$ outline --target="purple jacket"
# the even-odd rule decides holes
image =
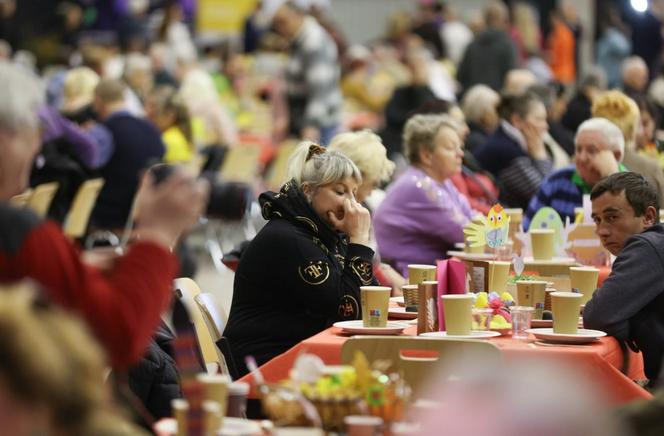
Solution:
[[[373,224],[380,255],[383,261],[392,265],[403,274],[407,272],[407,265],[412,263],[427,264],[435,264],[435,260],[445,258],[448,250],[453,249],[455,243],[463,241],[463,226],[470,221],[474,213],[465,197],[459,193],[450,180],[439,183],[433,180],[422,171],[411,166],[398,178],[388,190],[385,198],[373,215]]]

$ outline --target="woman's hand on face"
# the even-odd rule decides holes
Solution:
[[[543,140],[543,136],[540,132],[538,128],[531,123],[526,122],[524,128],[522,132],[526,141],[528,152],[532,158],[539,160],[547,159],[547,155]]]
[[[354,243],[369,246],[369,233],[371,222],[369,211],[354,199],[346,199],[343,204],[344,214],[342,219],[338,219],[332,210],[328,212],[328,218],[334,227],[338,230],[348,235],[351,243]]]

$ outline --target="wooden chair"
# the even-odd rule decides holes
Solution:
[[[221,366],[222,373],[230,375],[232,379],[238,378],[238,373],[234,363],[228,342],[223,333],[227,319],[226,315],[221,308],[219,308],[214,297],[211,293],[202,293],[197,294],[194,299],[203,316],[206,326],[211,337],[217,347],[217,350],[221,352],[222,357]]]
[[[234,147],[229,149],[222,165],[220,172],[222,179],[229,181],[244,182],[253,185],[258,174],[259,170],[259,159],[261,151],[261,146],[257,144],[248,144],[239,144]]]
[[[59,187],[59,182],[52,182],[41,184],[35,187],[32,194],[28,200],[26,206],[27,207],[32,210],[39,216],[43,218],[47,215],[49,209],[55,195]]]
[[[10,201],[9,201],[11,205],[17,208],[21,208],[25,207],[31,196],[33,192],[32,188],[28,188],[27,190],[20,194],[14,195],[16,196],[11,197]]]
[[[487,365],[493,365],[501,362],[501,352],[494,344],[486,341],[470,340],[445,340],[421,337],[367,336],[357,336],[349,339],[342,346],[342,363],[347,364],[351,363],[357,351],[363,352],[370,363],[380,360],[387,360],[391,362],[394,369],[400,371],[413,390],[415,396],[421,396],[428,380],[433,377],[446,377],[454,376],[458,360],[469,359],[480,361]],[[414,357],[416,356],[430,356],[428,357]]]
[[[81,238],[86,232],[90,216],[95,205],[99,194],[105,182],[103,178],[98,178],[85,181],[79,188],[77,193],[73,201],[69,212],[64,222],[63,229],[64,233],[71,238],[76,239]]]
[[[291,156],[298,144],[296,140],[288,140],[281,143],[278,147],[274,161],[273,161],[268,175],[265,180],[266,188],[277,192],[283,184],[287,181],[287,174],[288,162]]]
[[[208,327],[203,312],[195,299],[201,293],[201,289],[195,281],[189,278],[177,278],[174,282],[174,286],[182,301],[187,308],[193,320],[197,339],[204,360],[206,364],[215,363],[223,371],[227,368],[225,364],[225,360],[221,352],[217,347]],[[226,369],[225,373],[229,373]]]

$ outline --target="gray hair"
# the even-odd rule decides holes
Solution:
[[[16,65],[2,61],[0,65],[0,128],[13,132],[25,127],[34,128],[38,126],[38,109],[44,103],[45,93],[43,83],[32,73]]]
[[[582,89],[590,87],[595,87],[601,90],[605,90],[607,86],[607,80],[606,75],[602,68],[596,65],[592,65],[594,66],[589,67],[586,71],[582,76],[579,82],[579,88]]]
[[[420,159],[419,155],[421,150],[426,150],[433,151],[435,147],[434,139],[441,128],[446,127],[452,129],[455,133],[458,132],[458,123],[450,115],[428,114],[418,114],[410,118],[406,123],[403,134],[404,152],[409,161],[413,164],[419,163]]]
[[[288,164],[288,178],[294,180],[300,187],[306,183],[315,189],[315,188],[338,182],[350,177],[354,179],[358,184],[362,184],[362,176],[359,170],[352,160],[338,150],[326,149],[316,143],[309,141],[303,141],[297,147],[290,158]]]
[[[461,107],[468,121],[478,124],[480,124],[483,117],[487,112],[493,108],[494,112],[498,102],[500,101],[500,97],[498,93],[491,88],[481,83],[470,88],[465,94],[461,103]]]
[[[625,142],[623,134],[619,127],[612,122],[605,118],[599,117],[594,117],[583,122],[578,128],[575,137],[575,145],[581,132],[586,131],[594,131],[602,134],[606,142],[608,149],[621,152],[619,162],[622,162],[624,156]]]

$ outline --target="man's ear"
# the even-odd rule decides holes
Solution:
[[[644,224],[649,227],[654,225],[658,223],[659,221],[659,211],[652,206],[649,206],[646,210],[643,217],[644,221]]]

